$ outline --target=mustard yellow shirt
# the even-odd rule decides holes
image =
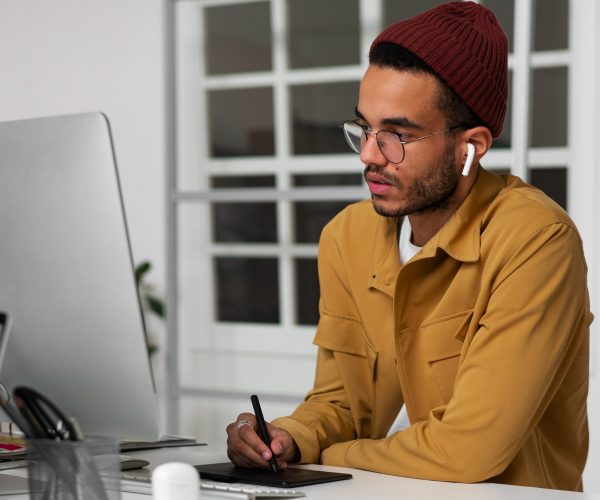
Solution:
[[[423,479],[462,482],[486,481],[580,491],[588,447],[587,400],[590,311],[586,280],[587,270],[580,237],[569,216],[543,193],[513,176],[498,176],[480,168],[474,188],[453,216],[410,262],[401,267],[398,252],[398,220],[377,215],[368,200],[354,204],[337,215],[324,229],[319,245],[320,319],[314,341],[319,347],[314,387],[293,414],[273,422],[291,433],[301,452],[301,461],[349,467]],[[412,426],[387,438],[386,433],[404,402]]]

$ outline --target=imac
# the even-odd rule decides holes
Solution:
[[[127,440],[156,440],[160,435],[153,380],[145,342],[143,318],[133,270],[133,263],[109,125],[106,117],[100,113],[80,114],[0,123],[0,309],[12,318],[12,329],[0,371],[0,382],[10,393],[16,385],[27,385],[46,395],[66,414],[75,417],[84,433],[112,435]]]

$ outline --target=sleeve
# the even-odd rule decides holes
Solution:
[[[358,439],[333,445],[323,451],[321,461],[325,464],[364,469],[397,475],[426,479],[465,482],[483,481],[502,473],[515,457],[548,407],[583,343],[588,341],[588,330],[591,320],[586,283],[586,267],[578,235],[569,225],[556,223],[544,228],[527,239],[502,268],[491,289],[488,303],[468,350],[458,369],[453,394],[447,405],[433,409],[427,418],[392,436],[378,440]]]
[[[321,289],[320,316],[314,342],[319,345],[314,386],[303,402],[291,416],[277,419],[271,423],[288,431],[300,449],[302,463],[319,463],[322,450],[338,442],[344,442],[368,435],[372,403],[371,367],[367,351],[363,327],[359,320],[345,272],[343,259],[339,251],[332,228],[329,224],[323,232],[319,245],[319,277]]]

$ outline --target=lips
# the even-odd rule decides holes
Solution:
[[[366,174],[366,180],[371,194],[379,196],[386,194],[393,186],[391,182],[379,175],[370,172]]]

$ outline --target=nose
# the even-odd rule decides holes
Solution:
[[[379,147],[375,133],[369,132],[367,135],[366,141],[361,150],[360,155],[360,161],[366,165],[378,165],[385,166],[388,162],[387,158],[384,156]]]

